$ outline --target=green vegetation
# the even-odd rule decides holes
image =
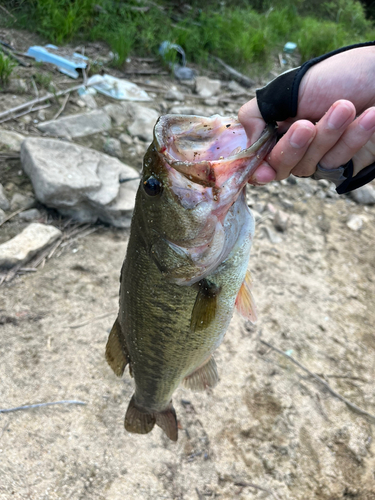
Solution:
[[[130,53],[141,55],[155,55],[160,44],[164,39],[179,44],[185,49],[187,61],[208,64],[210,55],[214,55],[245,71],[251,67],[267,65],[271,55],[281,51],[284,44],[288,41],[296,42],[303,61],[343,45],[375,39],[375,31],[372,21],[367,19],[362,4],[356,0],[265,0],[228,0],[224,3],[217,0],[200,1],[192,0],[189,6],[180,0],[170,1],[129,0],[125,2],[114,0],[9,0],[7,6],[19,20],[19,24],[27,28],[32,26],[50,42],[58,44],[74,39],[105,40],[116,55],[114,64],[121,66]]]
[[[9,79],[13,70],[16,65],[11,59],[4,54],[3,53],[0,48],[0,84],[5,86],[9,83]]]

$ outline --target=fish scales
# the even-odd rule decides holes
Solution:
[[[137,195],[126,256],[121,273],[120,300],[119,314],[107,344],[106,358],[116,374],[121,375],[127,362],[135,381],[135,392],[129,405],[125,420],[125,427],[129,432],[148,433],[157,423],[173,441],[177,439],[177,419],[171,401],[173,393],[182,382],[196,390],[216,385],[218,378],[212,355],[220,344],[229,325],[240,290],[249,293],[246,287],[246,275],[254,227],[253,217],[247,207],[244,186],[271,146],[274,135],[271,131],[258,147],[248,148],[244,131],[241,148],[235,141],[232,149],[237,151],[233,158],[220,159],[218,153],[208,154],[208,160],[192,162],[189,156],[200,140],[200,149],[213,150],[221,140],[229,150],[228,136],[222,137],[217,131],[233,125],[238,133],[238,123],[229,118],[175,117],[161,117],[155,128],[155,139],[145,157],[142,178]],[[188,125],[190,140],[186,140],[184,132],[184,119]],[[205,128],[199,125],[203,122],[214,126]],[[194,134],[195,123],[198,131]]]

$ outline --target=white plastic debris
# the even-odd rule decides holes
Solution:
[[[141,101],[148,101],[152,100],[145,91],[135,84],[124,79],[120,79],[106,74],[104,75],[94,75],[88,79],[87,84],[103,94],[118,100]]]

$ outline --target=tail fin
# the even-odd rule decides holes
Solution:
[[[141,434],[146,434],[150,432],[156,423],[166,434],[172,441],[177,441],[178,435],[177,420],[175,411],[171,402],[167,409],[161,412],[149,412],[135,403],[134,395],[133,395],[129,404],[125,417],[125,429],[129,432]]]

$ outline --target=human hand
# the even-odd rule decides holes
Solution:
[[[353,158],[354,176],[363,168],[375,161],[375,108],[370,105],[375,102],[375,86],[373,80],[375,69],[373,62],[374,47],[364,47],[348,51],[331,57],[310,68],[303,78],[298,92],[298,115],[293,119],[289,119],[279,124],[280,133],[285,133],[273,149],[265,162],[257,169],[253,181],[258,184],[286,178],[292,173],[298,176],[309,176],[315,172],[317,163],[326,169],[339,167]],[[265,125],[255,98],[247,103],[240,109],[239,117],[249,137],[251,143],[257,139]],[[319,120],[314,126],[311,121]],[[354,116],[362,112],[356,120]],[[371,50],[372,58],[368,58]]]

